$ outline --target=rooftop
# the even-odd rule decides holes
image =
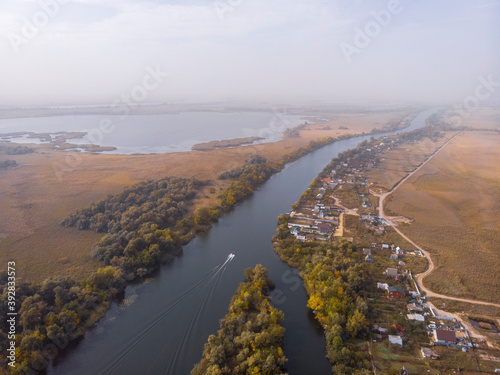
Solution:
[[[447,330],[439,330],[439,329],[435,331],[435,335],[437,340],[441,341],[456,342],[456,336],[455,331]]]

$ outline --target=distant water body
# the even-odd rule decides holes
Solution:
[[[87,137],[67,141],[76,144],[96,144],[102,146],[113,146],[117,148],[112,154],[156,153],[190,151],[192,146],[198,143],[220,140],[258,136],[265,139],[260,142],[275,142],[282,138],[284,130],[295,127],[305,121],[298,116],[285,115],[268,112],[184,112],[174,114],[117,116],[95,115],[83,115],[4,119],[0,119],[0,138],[3,134],[17,132],[53,133],[60,132],[88,132]],[[40,143],[39,139],[29,139],[25,137],[16,137],[9,140],[18,143]]]

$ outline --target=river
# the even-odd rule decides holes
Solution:
[[[145,375],[173,374],[186,375],[200,359],[204,344],[210,334],[215,334],[219,327],[219,321],[226,313],[229,302],[243,276],[244,269],[260,263],[267,268],[271,279],[277,284],[273,295],[273,304],[285,312],[285,330],[284,351],[289,360],[286,367],[290,375],[318,375],[331,373],[331,366],[325,357],[325,341],[322,331],[306,307],[307,297],[297,271],[284,264],[274,252],[271,239],[275,233],[278,215],[290,211],[290,204],[295,202],[321,170],[339,153],[355,147],[371,134],[336,142],[320,149],[287,166],[284,170],[274,176],[249,199],[239,205],[229,214],[219,220],[207,234],[197,237],[184,247],[183,253],[171,263],[163,266],[158,274],[148,282],[127,286],[125,304],[113,304],[103,319],[53,365],[47,371],[48,375],[86,375],[90,374]],[[420,113],[404,131],[410,131],[422,127],[432,110]],[[215,268],[224,262],[231,251],[237,254],[224,270],[212,277]]]

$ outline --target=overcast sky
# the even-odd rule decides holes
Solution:
[[[500,0],[393,0],[389,1],[325,0],[256,0],[186,1],[88,0],[0,0],[0,105],[64,104],[69,103],[108,103],[135,90],[136,98],[145,93],[138,86],[147,86],[143,101],[217,101],[221,100],[258,101],[303,101],[318,100],[327,102],[406,101],[433,102],[460,101],[474,93],[481,77],[500,81]],[[163,73],[149,79],[151,69],[170,73],[167,79]],[[500,85],[492,97],[499,98]],[[359,30],[370,34],[360,36]]]

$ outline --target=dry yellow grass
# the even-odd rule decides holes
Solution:
[[[396,149],[390,150],[381,155],[381,163],[374,169],[367,174],[367,178],[374,183],[371,188],[376,191],[384,190],[388,191],[399,181],[424,161],[444,143],[448,139],[457,132],[443,132],[443,137],[433,140],[427,138],[413,145],[404,145]]]
[[[335,137],[345,134],[356,134],[369,133],[376,128],[381,128],[387,124],[392,119],[403,114],[401,113],[388,113],[366,114],[361,113],[359,114],[339,114],[333,119],[325,123],[313,125],[309,125],[305,130],[301,132],[301,136],[306,139],[311,140],[322,138],[330,136]],[[340,129],[341,127],[345,129]]]
[[[46,145],[37,146],[37,153],[22,155],[6,155],[0,152],[0,160],[13,159],[19,163],[16,168],[0,171],[0,270],[5,269],[6,261],[15,260],[19,277],[27,281],[40,281],[50,276],[70,276],[78,278],[87,275],[101,265],[89,257],[91,247],[102,236],[96,233],[58,227],[59,222],[69,214],[108,195],[120,192],[124,187],[145,179],[155,179],[169,176],[192,177],[213,182],[216,192],[211,194],[209,187],[202,190],[195,202],[196,207],[213,205],[218,202],[217,197],[228,182],[216,180],[220,173],[240,166],[252,155],[257,153],[273,161],[278,161],[285,155],[307,145],[310,141],[329,136],[367,132],[382,125],[399,114],[395,113],[378,114],[340,115],[329,123],[310,126],[301,132],[300,138],[288,138],[278,142],[228,149],[222,149],[203,152],[187,152],[151,155],[110,155],[76,154],[79,160],[68,159],[68,153],[52,150]],[[53,167],[54,163],[59,166],[60,178],[58,178]],[[346,126],[348,130],[338,130],[339,126]],[[325,126],[329,126],[331,130],[325,130]]]
[[[486,107],[487,108],[480,108],[477,110],[467,112],[465,116],[462,119],[462,124],[470,128],[479,129],[487,129],[500,130],[500,110]]]
[[[387,206],[391,211],[414,219],[414,223],[401,229],[417,243],[430,251],[436,264],[436,269],[425,279],[425,283],[434,291],[449,295],[498,302],[500,293],[500,215],[500,147],[500,134],[495,132],[466,132],[456,138],[393,194]]]

